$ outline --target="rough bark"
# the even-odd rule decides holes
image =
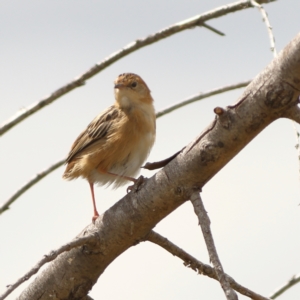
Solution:
[[[130,193],[105,212],[95,223],[88,226],[80,235],[98,234],[100,241],[96,244],[83,246],[62,254],[42,272],[28,288],[22,293],[18,299],[84,299],[89,291],[109,264],[118,256],[131,247],[143,240],[155,225],[189,198],[194,191],[198,191],[261,131],[276,119],[283,117],[291,118],[299,121],[298,99],[300,92],[300,34],[298,34],[271,64],[253,80],[235,105],[216,109],[216,118],[199,137],[191,143],[173,160],[165,167],[144,183],[139,191]]]

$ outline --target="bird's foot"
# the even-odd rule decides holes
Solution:
[[[134,191],[132,192],[137,192],[145,181],[146,181],[146,177],[145,179],[142,175],[137,179],[136,179],[133,185],[127,187],[127,193],[131,192]]]
[[[94,214],[94,215],[92,219],[92,223],[95,224],[95,222],[99,216],[99,214],[98,213]]]

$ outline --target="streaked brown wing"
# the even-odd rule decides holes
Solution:
[[[65,163],[68,163],[78,154],[83,150],[87,148],[94,143],[98,141],[106,136],[112,124],[114,119],[116,119],[119,115],[119,110],[115,106],[111,106],[105,111],[101,114],[96,117],[88,126],[78,137],[73,144]]]

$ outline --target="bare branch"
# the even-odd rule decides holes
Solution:
[[[154,231],[152,229],[149,234],[146,238],[146,240],[158,245],[166,250],[173,255],[178,257],[184,261],[184,265],[190,268],[198,273],[209,277],[218,281],[218,278],[214,269],[210,266],[201,262],[171,242],[166,238]],[[231,287],[241,294],[246,296],[254,300],[269,300],[269,298],[264,297],[252,291],[236,282],[233,278],[226,274]]]
[[[264,21],[266,25],[268,33],[271,46],[271,50],[273,53],[274,57],[278,56],[277,55],[277,53],[275,45],[275,39],[272,31],[272,27],[269,21],[268,16],[265,10],[262,5],[258,4],[257,1],[253,0],[251,0],[251,4],[255,7],[257,7],[260,11],[262,15]]]
[[[212,96],[225,92],[240,88],[245,87],[249,84],[250,84],[251,80],[247,80],[249,81],[245,81],[230,85],[225,86],[208,91],[204,93],[199,93],[179,102],[168,107],[158,112],[157,111],[156,117],[158,118],[166,114],[171,112],[184,106],[203,99]]]
[[[293,128],[295,135],[295,140],[296,142],[295,147],[297,151],[298,167],[298,174],[299,172],[298,176],[299,182],[300,180],[300,134],[297,128],[297,123],[294,121],[292,121]]]
[[[1,207],[0,205],[0,216],[4,211],[8,210],[10,205],[25,192],[30,188],[37,183],[42,179],[53,171],[60,167],[60,166],[64,164],[65,160],[66,159],[63,159],[50,166],[50,167],[45,170],[38,173],[35,176],[22,186],[8,199],[5,202]]]
[[[222,32],[209,25],[205,23],[204,22],[201,26],[206,28],[212,31],[221,36],[225,36],[226,35]]]
[[[194,209],[199,221],[204,238],[208,251],[210,259],[213,265],[220,283],[228,300],[234,300],[238,299],[237,295],[231,287],[228,279],[223,270],[223,268],[219,259],[215,245],[210,227],[210,221],[201,198],[199,191],[194,191],[191,196],[191,201],[193,205]]]
[[[263,6],[256,1],[254,0],[250,0],[251,4],[254,7],[258,8],[262,16],[263,22],[265,22],[267,29],[269,37],[270,43],[270,48],[273,53],[274,59],[277,55],[277,53],[275,43],[275,39],[273,34],[272,27],[269,20],[268,15]]]
[[[295,275],[287,282],[281,287],[272,294],[270,295],[270,299],[274,299],[281,295],[282,294],[293,286],[300,282],[300,274],[296,274],[298,275]]]
[[[233,12],[252,7],[249,0],[243,0],[237,2],[225,5],[205,13],[177,23],[147,37],[135,40],[109,56],[67,84],[63,86],[41,100],[32,104],[20,112],[17,113],[0,126],[0,136],[28,117],[42,108],[50,104],[62,96],[76,88],[85,84],[85,81],[89,79],[120,59],[137,50],[180,32],[197,26],[201,26],[205,21],[220,17]],[[258,3],[267,3],[276,0],[259,0]]]
[[[43,265],[52,261],[57,258],[57,256],[64,252],[69,251],[74,248],[81,246],[85,244],[92,244],[97,242],[97,235],[89,235],[87,236],[82,236],[73,240],[74,241],[68,242],[69,243],[63,245],[59,248],[56,250],[52,250],[48,255],[44,255],[44,257],[29,271],[23,276],[20,278],[14,283],[10,285],[7,285],[7,290],[1,295],[0,296],[0,300],[3,300],[20,285],[24,282],[31,278],[32,276],[38,272]]]
[[[285,114],[285,118],[286,117],[292,120],[293,129],[295,134],[295,138],[296,142],[295,147],[297,151],[298,166],[299,176],[299,181],[300,179],[300,134],[297,128],[296,123],[300,124],[300,110],[299,106],[295,106]],[[298,102],[300,98],[300,96],[299,95]]]

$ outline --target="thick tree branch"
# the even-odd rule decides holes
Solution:
[[[180,22],[159,31],[144,38],[138,39],[120,49],[92,67],[81,75],[76,78],[69,83],[63,86],[44,98],[28,106],[28,107],[17,113],[0,126],[0,136],[2,135],[28,117],[42,108],[50,104],[62,96],[78,87],[84,85],[86,81],[120,59],[137,50],[180,32],[197,26],[201,26],[206,21],[223,16],[229,13],[252,7],[252,6],[249,0],[244,0],[229,4],[228,4],[202,14]],[[258,3],[267,3],[276,0],[259,0]]]
[[[238,299],[237,295],[231,287],[228,279],[224,272],[222,265],[217,253],[212,234],[210,227],[210,220],[204,207],[204,205],[200,195],[200,191],[194,191],[190,198],[194,208],[195,214],[197,215],[198,219],[207,248],[209,255],[210,260],[212,263],[216,272],[219,281],[228,300],[236,300]]]
[[[173,255],[178,257],[184,261],[184,265],[190,268],[198,273],[209,277],[214,279],[218,281],[217,275],[214,269],[210,266],[201,262],[165,238],[156,232],[152,230],[146,237],[147,240],[160,246]],[[229,282],[231,287],[241,294],[246,296],[254,300],[269,300],[269,298],[264,297],[252,291],[236,282],[233,278],[226,274],[225,274]]]
[[[62,254],[54,261],[24,290],[18,299],[49,299],[49,295],[55,292],[56,298],[67,299],[79,299],[86,296],[89,291],[109,264],[122,253],[132,246],[143,240],[155,225],[182,204],[189,199],[191,190],[199,190],[260,132],[275,120],[284,116],[286,111],[290,110],[297,106],[300,87],[300,34],[298,34],[285,48],[271,64],[252,81],[236,104],[224,108],[222,113],[217,114],[215,119],[200,136],[191,143],[173,160],[165,167],[145,182],[139,191],[129,193],[109,209],[86,229],[87,234],[97,231],[99,235],[99,243],[95,246],[86,247],[83,253],[78,247]]]
[[[0,300],[3,300],[12,292],[19,286],[24,282],[30,279],[33,275],[37,273],[43,265],[52,261],[59,255],[64,252],[69,251],[74,248],[77,247],[87,244],[91,244],[92,245],[97,243],[97,236],[95,233],[94,235],[84,236],[74,239],[74,240],[63,245],[56,250],[52,250],[49,254],[45,255],[44,256],[34,267],[23,276],[20,278],[14,283],[7,286],[7,290],[1,295],[0,296]]]

